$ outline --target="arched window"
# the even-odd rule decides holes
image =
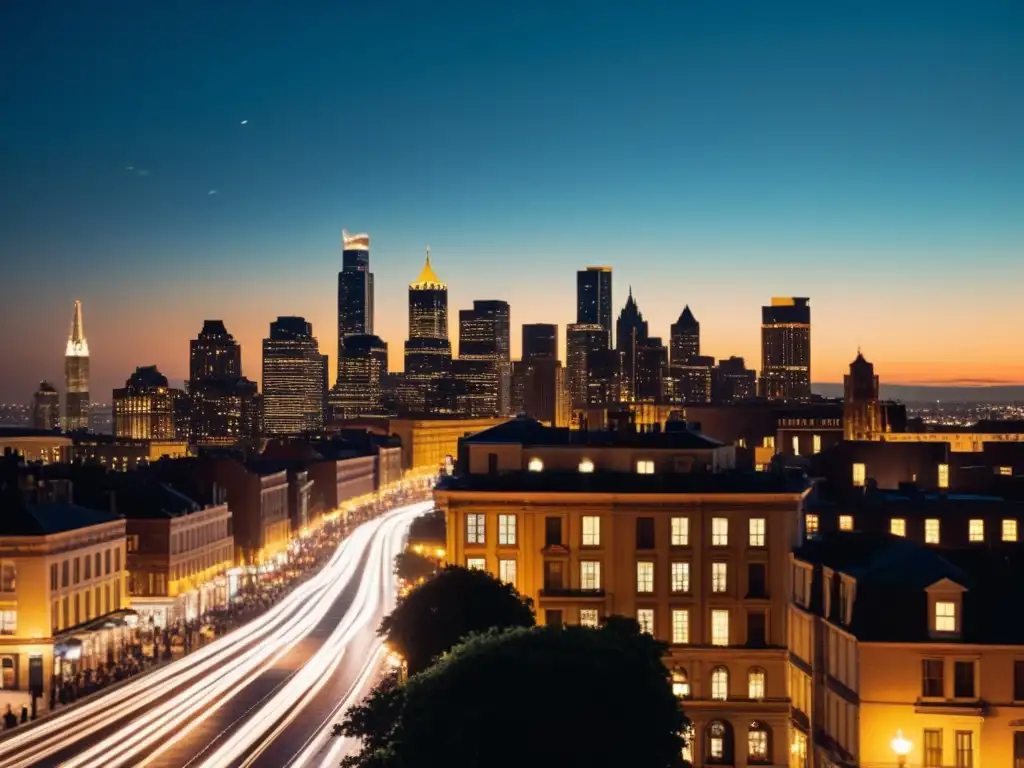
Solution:
[[[730,765],[734,764],[733,753],[733,738],[731,725],[727,721],[715,720],[710,722],[706,728],[704,741],[705,763],[710,764],[723,764]]]
[[[766,682],[766,674],[763,668],[755,667],[749,670],[748,677],[748,698],[755,700],[759,700],[765,698]]]
[[[673,670],[671,678],[672,682],[672,688],[674,695],[680,698],[686,698],[690,696],[690,686],[687,673],[684,668],[678,667]]]
[[[726,700],[728,697],[729,681],[729,674],[727,668],[723,666],[719,666],[714,669],[711,674],[711,698],[715,700]]]
[[[771,763],[770,754],[771,730],[767,724],[755,720],[750,723],[748,731],[748,763]]]

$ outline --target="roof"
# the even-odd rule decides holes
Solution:
[[[417,289],[442,289],[446,288],[445,284],[438,278],[432,269],[431,264],[429,247],[428,245],[426,258],[424,266],[419,276],[415,282],[410,284],[410,288]]]
[[[791,494],[795,496],[803,493],[805,486],[803,479],[777,473],[758,472],[688,473],[668,473],[649,475],[628,473],[561,471],[525,471],[471,474],[458,474],[442,478],[437,487],[440,491],[465,491],[523,493],[671,494],[753,494],[768,495]]]
[[[117,493],[117,507],[119,512],[132,519],[153,519],[182,517],[191,513],[201,511],[201,505],[191,498],[165,483],[147,482]]]
[[[520,417],[483,430],[463,439],[468,444],[518,444],[523,446],[550,447],[640,447],[663,450],[710,450],[723,447],[723,443],[700,433],[687,429],[682,422],[660,431],[573,430],[563,427],[549,427],[532,418]]]
[[[0,509],[0,536],[33,536],[50,535],[118,521],[120,519],[108,512],[91,509],[68,503],[32,504],[23,504],[5,498]]]
[[[42,429],[38,429],[16,426],[5,426],[0,426],[0,440],[7,439],[38,437],[46,437],[70,440],[68,436],[53,430]]]

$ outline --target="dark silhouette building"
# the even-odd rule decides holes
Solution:
[[[756,372],[746,368],[744,358],[732,356],[727,359],[720,360],[712,375],[712,402],[722,404],[734,403],[752,399],[756,397]]]
[[[39,386],[33,396],[31,420],[32,429],[51,430],[58,430],[60,426],[60,404],[59,395],[54,386],[45,380],[40,382]]]
[[[65,406],[64,423],[66,431],[88,430],[90,401],[89,390],[89,375],[90,371],[88,346],[83,327],[81,302],[76,300],[71,328],[66,348],[65,361]]]
[[[338,363],[339,371],[338,382],[331,396],[332,416],[337,419],[350,419],[362,415],[377,415],[383,412],[383,383],[388,374],[388,345],[376,335],[362,334],[353,334],[345,337]]]
[[[522,343],[521,360],[542,359],[558,359],[558,328],[557,324],[538,323],[534,324],[523,324],[522,329]]]
[[[535,357],[514,362],[514,391],[516,400],[515,404],[517,412],[554,426],[563,426],[567,396],[565,389],[565,371],[560,361],[550,357]]]
[[[625,399],[632,400],[636,395],[636,384],[638,351],[647,344],[649,334],[648,329],[648,322],[644,319],[632,294],[630,286],[627,300],[618,318],[616,325],[616,349],[622,353],[624,362],[623,373]]]
[[[668,350],[658,337],[649,337],[643,346],[639,347],[636,352],[636,378],[634,390],[635,399],[640,401],[655,402],[660,402],[664,399],[668,374]]]
[[[670,326],[670,344],[671,364],[675,365],[684,362],[689,359],[700,355],[700,326],[687,304],[675,323]]]
[[[702,404],[712,402],[713,374],[715,363],[714,358],[709,356],[692,356],[677,363],[673,362],[670,375],[673,393],[672,400],[677,403],[688,404]]]
[[[849,374],[844,377],[844,437],[848,440],[865,440],[872,439],[882,431],[882,417],[879,396],[879,377],[875,375],[873,365],[864,358],[859,349],[857,356],[849,368]]]
[[[263,340],[263,429],[267,435],[296,434],[321,431],[324,427],[326,386],[324,356],[320,353],[318,341],[313,335],[311,324],[301,317],[280,317],[270,325],[270,335]]]
[[[257,436],[254,400],[257,392],[256,384],[242,376],[241,347],[220,320],[206,320],[196,339],[190,341],[190,375],[188,385],[188,400],[190,415],[190,441],[200,445],[228,445]]]
[[[405,345],[405,383],[409,389],[404,408],[414,411],[428,411],[427,403],[430,390],[436,386],[436,382],[450,373],[452,360],[451,346],[448,335],[448,296],[447,287],[432,270],[428,246],[425,264],[417,280],[409,285],[409,338]]]
[[[759,388],[760,396],[770,400],[787,400],[808,401],[811,396],[811,324],[809,298],[772,298],[771,305],[762,307],[762,361]]]
[[[491,415],[508,414],[511,408],[510,312],[509,303],[499,300],[476,300],[472,309],[459,311],[459,359],[467,364],[452,367],[457,376],[465,379],[474,393],[472,410],[476,413]]]
[[[623,371],[624,367],[623,353],[615,349],[608,349],[589,352],[587,356],[587,407],[606,406],[617,404],[623,399],[624,393]]]
[[[119,438],[149,440],[172,439],[179,436],[180,403],[184,393],[169,386],[167,378],[154,365],[138,367],[126,382],[125,387],[113,390],[114,426],[114,437]]]
[[[612,267],[593,266],[577,272],[577,311],[576,324],[599,325],[607,330],[610,346],[612,329]]]
[[[577,323],[568,325],[566,333],[566,358],[568,394],[570,407],[574,415],[586,408],[588,403],[587,388],[587,362],[589,353],[609,350],[610,330],[599,324],[583,324]]]
[[[372,335],[374,331],[374,278],[370,270],[370,239],[368,234],[350,235],[343,230],[342,270],[338,274],[338,360],[343,353],[344,339],[350,335]],[[341,367],[339,364],[338,377],[339,384],[341,379]]]

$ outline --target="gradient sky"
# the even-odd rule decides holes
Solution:
[[[207,318],[222,318],[242,344],[245,373],[259,379],[260,341],[277,314],[304,314],[334,365],[336,284],[342,227],[371,233],[379,331],[399,368],[406,332],[406,284],[417,276],[427,242],[438,274],[450,287],[451,318],[477,298],[502,298],[512,305],[514,355],[523,322],[559,322],[574,322],[575,269],[591,264],[613,265],[616,313],[630,286],[655,335],[664,336],[686,302],[700,319],[705,354],[738,354],[759,367],[759,307],[775,294],[812,297],[814,381],[838,381],[860,344],[886,383],[1024,382],[1024,342],[1015,308],[1024,272],[1024,8],[1021,2],[605,2],[601,0],[271,2],[36,0],[3,3],[0,16],[0,246],[4,332],[0,338],[0,399],[26,402],[42,376],[62,382],[62,357],[74,300],[81,299],[92,357],[94,399],[103,399],[139,365],[156,363],[172,380],[186,377],[188,343]]]

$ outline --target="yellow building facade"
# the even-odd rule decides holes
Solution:
[[[444,466],[447,458],[457,456],[459,438],[484,430],[507,420],[499,418],[480,418],[476,419],[444,418],[414,419],[391,419],[389,423],[389,431],[400,438],[404,468],[408,470],[418,470],[427,469],[435,471]]]

